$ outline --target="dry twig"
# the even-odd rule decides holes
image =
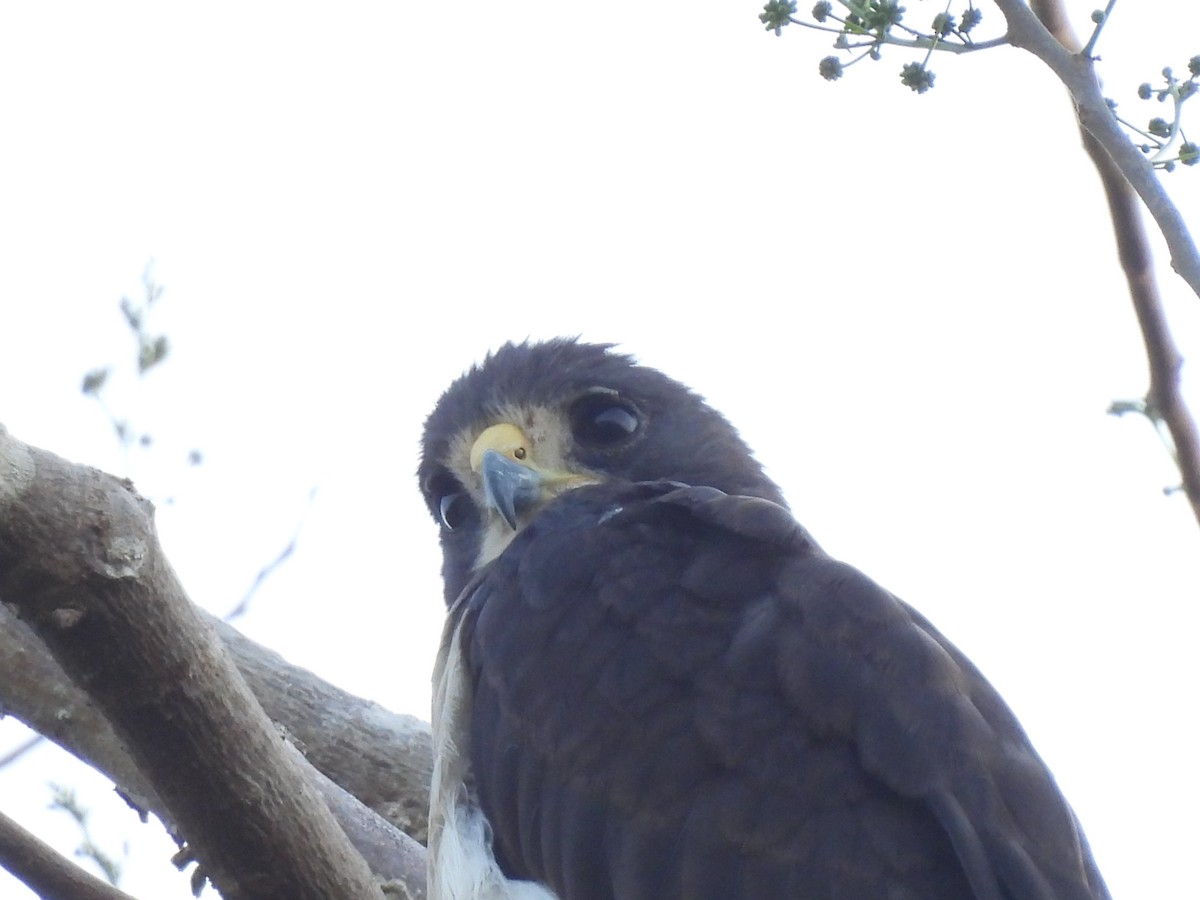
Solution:
[[[1101,92],[1092,60],[1080,53],[1081,44],[1070,27],[1060,0],[1033,0],[1031,7],[1020,0],[995,0],[1007,20],[1009,42],[1036,55],[1064,82],[1074,102],[1086,149],[1098,171],[1106,193],[1116,236],[1119,256],[1142,333],[1148,359],[1150,386],[1147,397],[1147,414],[1161,419],[1170,434],[1183,485],[1198,524],[1200,520],[1200,433],[1179,389],[1183,358],[1173,338],[1154,276],[1149,242],[1137,201],[1139,197],[1161,230],[1171,254],[1171,265],[1200,298],[1200,256],[1184,222],[1150,165],[1121,130]]]

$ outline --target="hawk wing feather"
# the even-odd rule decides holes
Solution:
[[[504,875],[546,883],[563,900],[732,900],[778,896],[822,900],[1100,900],[1107,897],[1071,811],[1010,711],[978,671],[921,616],[853,568],[829,558],[783,508],[768,501],[667,483],[610,484],[573,489],[549,505],[464,592],[459,636],[473,713],[467,728],[474,789],[494,833],[495,858]]]

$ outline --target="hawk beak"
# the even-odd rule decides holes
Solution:
[[[517,530],[519,517],[542,500],[545,477],[532,463],[530,457],[531,443],[523,430],[508,422],[489,427],[476,439],[470,454],[471,469],[480,475],[487,505],[498,513],[513,530]]]
[[[500,516],[511,529],[518,530],[521,517],[565,490],[597,481],[593,477],[569,471],[557,471],[540,467],[533,460],[532,443],[522,429],[510,423],[501,423],[487,428],[476,440],[471,449],[470,462],[472,470],[480,475],[486,504]]]
[[[519,515],[537,505],[542,498],[543,477],[541,473],[513,459],[494,449],[487,449],[483,452],[479,469],[487,504],[498,513],[512,529],[516,531]]]

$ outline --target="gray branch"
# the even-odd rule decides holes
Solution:
[[[361,898],[381,895],[369,868],[330,812],[327,798],[336,797],[281,736],[233,664],[234,654],[264,675],[283,661],[253,652],[249,642],[226,635],[238,649],[231,655],[211,624],[188,602],[156,542],[150,506],[123,481],[22,444],[0,429],[0,597],[30,626],[23,629],[4,619],[4,662],[18,670],[41,673],[42,701],[28,700],[22,719],[66,744],[76,743],[80,757],[108,772],[138,802],[160,814],[182,836],[226,900],[246,898]],[[307,736],[328,769],[346,755],[312,738],[332,719],[310,726],[300,712],[325,699],[312,676],[299,692],[259,684],[270,703],[296,715],[287,733]],[[355,737],[373,740],[388,732],[387,714],[358,700],[333,713]],[[424,780],[419,727],[396,750],[413,755],[410,779]],[[420,794],[391,804],[415,831],[422,829]],[[31,683],[3,679],[4,707],[18,713],[20,687]],[[392,870],[422,880],[419,848]],[[374,747],[367,769],[389,756],[387,748]],[[348,780],[362,790],[370,779],[358,769]],[[95,731],[96,739],[82,738],[76,723]],[[379,803],[389,792],[379,790],[372,798]]]
[[[1074,101],[1081,126],[1093,135],[1143,202],[1165,239],[1171,255],[1171,265],[1200,298],[1200,255],[1182,216],[1176,208],[1151,165],[1124,133],[1104,98],[1094,71],[1093,60],[1069,49],[1045,26],[1032,9],[1021,0],[994,0],[1008,23],[1008,43],[1033,54],[1049,67],[1063,83]]]
[[[1101,92],[1092,61],[1080,48],[1080,43],[1069,26],[1060,0],[1033,0],[1032,8],[1017,0],[996,0],[1008,23],[1008,41],[1040,58],[1062,80],[1074,102],[1086,149],[1101,177],[1115,230],[1119,256],[1146,349],[1150,379],[1146,412],[1162,422],[1170,434],[1176,463],[1195,518],[1200,524],[1200,432],[1183,396],[1180,381],[1183,358],[1172,335],[1154,275],[1149,242],[1136,201],[1139,197],[1161,230],[1170,251],[1172,266],[1200,298],[1200,255],[1181,215],[1170,199],[1153,168],[1123,132]]]

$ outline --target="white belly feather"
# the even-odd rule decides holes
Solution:
[[[468,750],[472,696],[460,647],[461,606],[457,604],[450,610],[434,670],[432,725],[434,764],[432,775],[428,857],[428,900],[558,900],[555,894],[537,882],[509,880],[499,868],[492,850],[492,832],[469,787],[469,764]]]

